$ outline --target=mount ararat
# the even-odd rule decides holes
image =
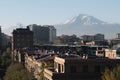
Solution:
[[[60,35],[65,34],[70,35],[75,34],[79,36],[86,35],[93,35],[99,33],[103,34],[106,36],[104,37],[108,39],[113,38],[115,38],[117,33],[120,33],[120,24],[112,23],[105,22],[94,17],[89,15],[83,14],[79,14],[79,15],[68,20],[67,20],[62,24],[55,25],[55,27],[57,30],[57,35]]]

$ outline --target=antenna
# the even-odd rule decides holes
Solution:
[[[23,28],[24,27],[23,24],[19,23],[17,23],[17,25],[19,28]]]

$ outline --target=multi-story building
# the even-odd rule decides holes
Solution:
[[[100,59],[85,59],[77,57],[73,57],[67,56],[69,57],[55,57],[54,62],[54,68],[52,69],[46,69],[44,70],[44,74],[45,80],[100,80],[101,78],[102,72],[104,72],[105,68],[109,68],[111,69],[117,65],[118,64],[120,64],[120,60],[116,59],[108,59],[104,58]]]
[[[30,30],[34,32],[34,43],[37,44],[42,43],[46,43],[46,44],[50,43],[54,41],[56,37],[56,28],[55,30],[54,26],[46,25],[43,26],[34,24],[32,25],[27,26]]]
[[[32,47],[33,45],[33,32],[26,28],[19,28],[15,30],[12,32],[12,50],[19,49],[26,47]]]
[[[82,37],[83,41],[104,41],[105,39],[104,40],[104,35],[102,34],[97,34],[95,35],[83,35]]]
[[[33,32],[28,29],[29,28],[19,28],[15,30],[12,32],[12,59],[15,61],[22,61],[18,59],[22,59],[24,62],[24,55],[25,55],[23,51],[23,48],[29,48],[33,47]],[[19,58],[19,56],[20,54],[21,56],[20,57],[22,58]]]
[[[104,41],[105,40],[104,35],[105,34],[98,34],[94,35],[94,40],[97,41]]]
[[[2,33],[1,37],[2,35],[2,46],[11,46],[11,36],[9,36],[6,34]]]
[[[81,36],[84,42],[85,41],[93,41],[94,40],[94,36],[92,35],[85,35]]]
[[[44,71],[45,65],[47,69],[48,66],[49,67],[53,67],[53,62],[55,55],[54,53],[47,53],[43,54],[39,53],[40,54],[36,53],[34,53],[30,54],[32,53],[27,53],[25,56],[25,66],[28,70],[28,71],[33,73],[34,77],[38,80],[41,80],[39,79],[44,76],[39,75]]]

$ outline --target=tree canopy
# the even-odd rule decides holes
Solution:
[[[105,71],[102,76],[102,80],[120,80],[120,65],[116,67],[112,70],[108,69],[105,70]]]
[[[33,77],[32,74],[27,71],[22,64],[18,63],[13,63],[15,64],[11,64],[8,68],[6,72],[6,74],[4,78],[4,80],[32,80]]]
[[[0,52],[0,78],[2,79],[5,74],[5,72],[7,68],[11,63],[12,61],[11,56],[11,52],[10,48],[4,48],[6,49],[1,49]]]

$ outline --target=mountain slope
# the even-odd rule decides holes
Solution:
[[[106,22],[100,20],[92,16],[84,14],[81,14],[77,16],[72,18],[72,19],[65,21],[64,25],[65,24],[81,24],[86,25],[99,24],[105,24]]]
[[[58,33],[57,35],[65,34],[72,35],[70,34],[75,34],[79,36],[81,35],[88,34],[95,34],[100,33],[105,34],[106,38],[113,38],[117,35],[116,34],[120,32],[120,25],[118,24],[111,24],[98,19],[92,16],[81,14],[69,20],[65,21],[65,23],[57,25],[54,26],[57,28],[57,33]]]

